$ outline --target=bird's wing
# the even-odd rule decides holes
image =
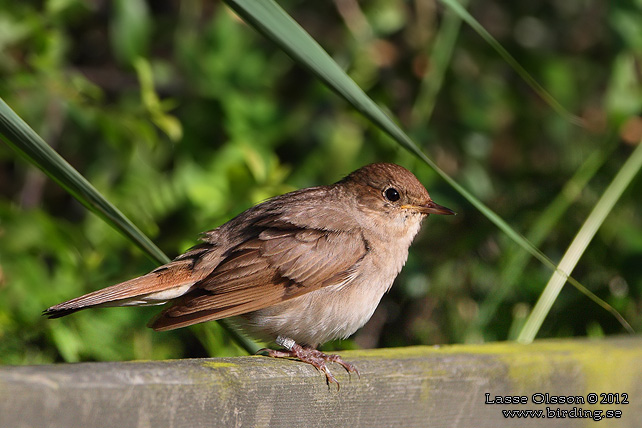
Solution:
[[[356,267],[368,251],[368,244],[358,231],[328,231],[294,228],[290,224],[290,228],[274,227],[265,228],[257,235],[234,248],[208,276],[195,285],[194,289],[161,313],[149,325],[156,330],[169,330],[205,321],[238,315],[264,308],[325,286],[347,283],[354,274]]]

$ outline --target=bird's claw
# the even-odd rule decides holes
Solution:
[[[257,352],[266,352],[268,356],[279,358],[296,358],[301,361],[309,364],[325,374],[327,384],[335,383],[339,391],[340,385],[327,366],[326,362],[334,362],[340,365],[349,373],[356,373],[360,379],[360,374],[357,368],[352,364],[344,361],[339,355],[333,354],[326,354],[316,349],[311,347],[295,344],[288,350],[282,350],[262,349]]]

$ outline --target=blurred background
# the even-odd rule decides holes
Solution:
[[[332,183],[362,165],[375,161],[398,162],[413,171],[429,190],[434,200],[459,212],[457,217],[430,217],[411,249],[409,261],[369,323],[349,340],[326,345],[325,349],[364,348],[494,341],[513,339],[552,273],[539,262],[530,259],[421,161],[417,161],[218,1],[75,0],[23,1],[0,0],[0,96],[67,160],[173,258],[197,242],[199,232],[213,228],[268,197],[303,187]],[[433,0],[339,0],[320,2],[285,0],[279,2],[333,57],[375,101],[386,108],[443,169],[557,262],[604,190],[642,137],[642,0],[608,2],[596,0],[535,1],[473,0],[467,9],[562,105],[585,120],[588,127],[575,126],[548,107],[496,52],[468,26],[454,27],[453,45],[446,49],[445,76],[440,82],[433,50],[450,15]],[[145,273],[156,266],[144,254],[5,145],[0,142],[0,364],[33,364],[66,361],[150,359],[244,355],[215,322],[160,334],[144,326],[159,308],[94,309],[54,321],[41,317],[42,310],[62,301]],[[638,175],[609,216],[572,275],[623,314],[638,332],[642,327],[642,181]],[[559,296],[537,337],[599,336],[624,333],[617,320],[568,284]]]

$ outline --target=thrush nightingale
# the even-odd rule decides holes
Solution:
[[[170,304],[148,324],[155,330],[169,330],[211,320],[233,317],[251,334],[276,341],[285,350],[266,350],[271,357],[295,357],[325,372],[327,382],[338,383],[326,365],[328,361],[337,362],[350,372],[358,372],[353,365],[344,361],[337,355],[327,355],[317,350],[317,346],[332,339],[348,337],[369,320],[383,295],[388,290],[407,259],[409,246],[420,228],[423,219],[430,214],[455,214],[451,210],[433,202],[425,188],[412,173],[400,166],[388,163],[378,163],[365,166],[332,185],[307,188],[275,197],[251,208],[219,227],[203,234],[202,242],[170,262],[142,276],[87,294],[49,308],[43,313],[51,318],[61,317],[85,308],[113,306],[137,306]]]

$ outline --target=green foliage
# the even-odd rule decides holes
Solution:
[[[44,2],[0,2],[0,96],[24,119],[166,253],[172,257],[195,243],[198,233],[214,227],[265,198],[297,188],[332,182],[359,166],[372,161],[397,161],[413,170],[438,202],[458,211],[456,219],[430,218],[412,248],[407,265],[369,324],[353,338],[358,345],[372,347],[505,339],[519,329],[550,275],[538,262],[510,261],[519,253],[503,234],[424,165],[398,147],[268,41],[218,3],[187,1],[176,3],[134,1],[94,3],[70,0]],[[583,1],[530,3],[473,1],[469,11],[558,102],[588,123],[590,130],[577,127],[554,113],[476,33],[463,25],[450,53],[442,85],[437,90],[419,91],[434,71],[430,53],[438,37],[443,10],[418,3],[376,1],[352,10],[346,4],[283,2],[283,7],[293,15],[378,104],[387,106],[437,164],[516,229],[532,239],[557,262],[640,138],[640,37],[634,26],[640,3]],[[215,323],[159,334],[143,327],[158,308],[123,308],[94,310],[51,321],[38,316],[47,306],[146,272],[154,266],[138,249],[0,143],[0,362],[17,364],[88,360],[154,359],[243,353]],[[619,310],[638,329],[642,328],[641,294],[642,218],[639,209],[640,179],[636,179],[606,219],[572,275]],[[622,332],[617,320],[572,288],[562,290],[541,330],[541,336],[600,335]],[[507,281],[516,285],[500,292]]]

